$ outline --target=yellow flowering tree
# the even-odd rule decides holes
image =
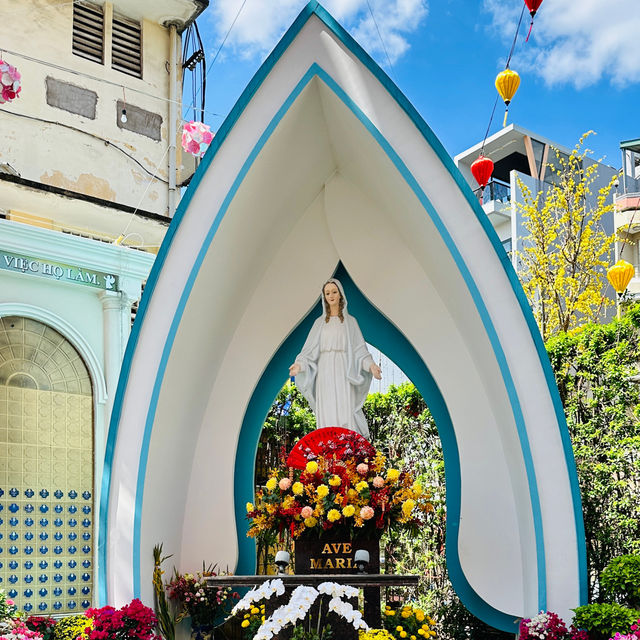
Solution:
[[[567,331],[587,321],[598,320],[604,306],[613,302],[603,295],[604,273],[609,263],[614,237],[602,229],[602,218],[613,211],[613,202],[610,193],[617,176],[613,176],[609,183],[594,193],[593,187],[598,175],[598,164],[589,159],[589,150],[584,148],[585,139],[593,132],[586,132],[568,157],[555,150],[556,162],[548,166],[547,183],[545,189],[534,195],[526,185],[518,181],[523,198],[517,205],[523,219],[524,228],[528,232],[517,255],[519,275],[544,339],[561,331]]]

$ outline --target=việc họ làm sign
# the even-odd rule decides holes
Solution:
[[[105,290],[118,290],[118,277],[115,275],[71,265],[53,262],[0,250],[0,269],[67,282],[78,284]]]

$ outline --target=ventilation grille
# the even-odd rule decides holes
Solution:
[[[114,15],[112,25],[112,68],[129,75],[136,77],[142,77],[141,36],[141,24],[136,22]]]
[[[101,64],[103,63],[104,37],[104,18],[102,8],[98,6],[86,3],[75,3],[73,7],[73,37],[72,50],[74,54],[87,59]]]

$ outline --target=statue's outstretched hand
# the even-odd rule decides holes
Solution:
[[[370,367],[370,371],[375,379],[380,380],[382,377],[381,372],[381,368],[373,362]]]
[[[299,373],[300,373],[301,369],[300,365],[297,363],[293,363],[289,368],[289,375],[290,377],[294,377]]]

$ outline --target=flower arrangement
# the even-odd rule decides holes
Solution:
[[[359,633],[358,640],[395,640],[395,637],[386,630],[384,629],[371,629],[371,628],[367,631],[360,631]]]
[[[416,640],[419,638],[433,638],[436,636],[435,627],[436,622],[421,609],[408,604],[396,609],[386,606],[383,617],[383,625],[393,638],[401,639]]]
[[[27,628],[40,634],[44,640],[52,640],[55,627],[58,621],[53,618],[41,616],[31,616],[25,620]]]
[[[199,158],[203,157],[205,152],[213,138],[213,134],[210,130],[209,126],[197,121],[191,121],[183,125],[182,142],[182,146],[185,151]]]
[[[6,594],[4,590],[0,589],[0,622],[16,617],[17,613],[17,607],[12,599],[7,598]]]
[[[89,640],[127,640],[132,637],[141,640],[160,640],[160,636],[156,635],[154,631],[157,623],[153,610],[146,606],[137,598],[130,603],[117,610],[109,606],[98,609],[89,608],[84,614],[92,621],[91,628],[86,630]]]
[[[332,582],[323,582],[317,588],[301,585],[292,592],[289,602],[275,609],[271,617],[264,621],[253,636],[253,640],[270,640],[288,625],[295,625],[294,637],[307,640],[327,640],[332,634],[329,624],[321,629],[318,619],[315,629],[311,629],[309,611],[319,596],[330,597],[326,611],[334,613],[348,621],[356,630],[368,628],[362,617],[362,613],[341,598],[353,598],[359,596],[356,588]],[[233,607],[232,614],[253,609],[256,602],[276,596],[280,596],[286,593],[282,579],[274,579],[264,583],[257,588],[251,590]],[[306,618],[309,626],[308,630],[303,624]]]
[[[363,535],[372,536],[378,535],[391,526],[415,527],[424,524],[426,514],[434,510],[429,495],[410,473],[387,465],[385,456],[378,452],[371,460],[360,458],[355,451],[350,457],[340,460],[326,452],[309,460],[303,470],[282,467],[272,470],[264,488],[257,491],[255,503],[247,503],[246,508],[251,525],[247,535],[258,538],[276,530],[280,536],[287,532],[295,539],[304,536],[319,535],[334,528],[340,528],[353,536]]]
[[[588,640],[589,636],[585,631],[581,631],[572,626],[569,630],[564,621],[556,614],[552,612],[540,612],[531,618],[522,619],[519,626],[519,634],[520,640]]]
[[[28,628],[23,620],[15,618],[10,620],[6,625],[6,630],[1,632],[0,633],[0,640],[42,640],[42,635],[39,633]]]
[[[230,612],[232,600],[240,598],[238,594],[227,587],[212,588],[207,586],[205,578],[218,575],[215,571],[215,567],[203,567],[203,571],[196,574],[180,574],[175,570],[173,579],[167,586],[170,599],[177,601],[179,609],[174,621],[179,622],[186,617],[190,617],[192,629],[198,640],[204,635],[212,632],[214,627]]]
[[[244,615],[243,619],[240,626],[241,626],[243,637],[248,640],[253,639],[258,629],[265,621],[266,617],[265,604],[259,605],[252,605]]]
[[[21,90],[21,75],[15,67],[9,64],[0,58],[0,104],[11,101],[18,97]]]
[[[54,629],[53,640],[88,640],[92,625],[92,620],[87,618],[84,614],[66,616],[57,623]]]

